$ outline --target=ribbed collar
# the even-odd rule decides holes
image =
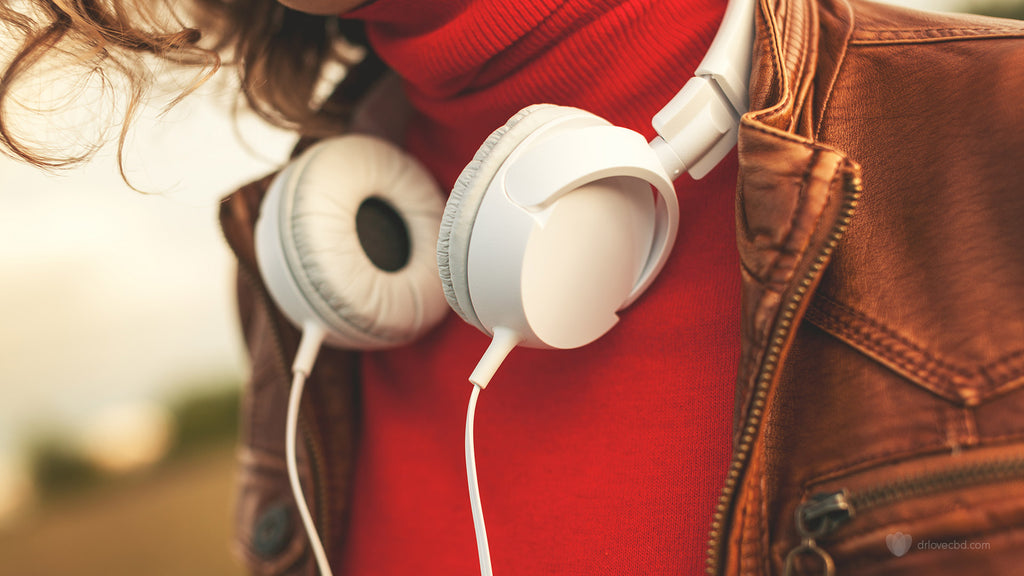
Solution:
[[[371,44],[384,60],[405,79],[407,92],[420,117],[409,135],[409,147],[426,161],[447,186],[487,134],[523,106],[543,102],[575,106],[602,115],[612,122],[652,135],[649,119],[691,76],[717,29],[727,0],[452,0],[448,1],[378,0],[348,15],[365,21]]]

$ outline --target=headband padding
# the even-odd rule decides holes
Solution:
[[[290,272],[309,303],[330,329],[353,340],[353,347],[369,348],[399,345],[411,341],[440,321],[447,311],[430,247],[436,243],[443,199],[431,176],[416,162],[392,144],[368,136],[348,135],[323,141],[306,152],[298,162],[282,202],[281,223],[283,245]],[[396,210],[409,232],[410,253],[406,264],[393,272],[380,269],[370,260],[360,242],[355,218],[364,201],[375,198]]]

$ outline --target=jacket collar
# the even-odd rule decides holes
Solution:
[[[760,0],[756,17],[756,32],[750,90],[751,112],[748,117],[766,126],[812,140],[828,103],[828,98],[845,55],[853,30],[852,7],[844,0]]]
[[[836,228],[853,213],[845,208],[860,187],[860,167],[842,152],[815,140],[818,124],[848,45],[853,23],[849,5],[842,0],[760,0],[756,18],[756,33],[751,80],[751,110],[742,118],[738,145],[739,167],[736,201],[737,243],[744,269],[743,318],[743,350],[737,384],[737,444],[760,378],[770,377],[792,336],[783,325],[784,306],[792,306],[786,325],[797,325],[812,288],[829,260],[830,250],[844,231]]]
[[[816,2],[812,0],[761,0],[756,16],[756,32],[750,90],[751,110],[742,118],[738,139],[739,172],[736,199],[736,231],[743,276],[741,310],[742,351],[737,380],[733,462],[714,518],[707,569],[709,573],[739,573],[739,556],[725,552],[745,536],[734,516],[742,513],[743,505],[736,502],[740,484],[756,483],[761,460],[755,439],[768,433],[763,426],[776,406],[777,381],[799,325],[819,281],[845,231],[860,193],[860,167],[840,151],[816,141],[817,128],[848,45],[852,26],[849,6],[841,0]]]

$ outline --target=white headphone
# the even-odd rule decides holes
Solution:
[[[327,344],[343,348],[370,349],[388,348],[408,343],[436,325],[448,311],[437,275],[434,251],[444,200],[432,178],[418,162],[385,140],[365,135],[353,134],[321,141],[307,150],[274,179],[262,203],[255,231],[256,255],[267,288],[286,317],[302,329],[320,333]],[[392,244],[381,248],[380,240]]]
[[[466,431],[467,471],[482,574],[492,573],[476,475],[472,430],[476,399],[506,356],[517,344],[546,348],[575,348],[599,338],[617,322],[617,312],[633,302],[649,287],[666,262],[678,229],[678,205],[671,182],[686,170],[696,179],[705,176],[735,145],[740,116],[748,109],[747,88],[752,46],[754,0],[730,0],[720,29],[695,75],[651,121],[658,134],[649,144],[642,136],[579,109],[542,104],[526,108],[489,136],[457,180],[446,205],[435,183],[420,165],[388,141],[355,133],[322,141],[306,151],[274,179],[263,202],[255,231],[257,260],[267,288],[285,315],[304,331],[295,359],[287,414],[286,458],[290,484],[320,572],[332,573],[300,486],[295,445],[303,386],[322,342],[346,348],[373,349],[402,345],[416,339],[441,321],[450,305],[462,318],[494,338],[469,379],[473,384]],[[364,121],[383,133],[396,134],[387,116]]]
[[[408,344],[443,319],[446,301],[463,319],[495,338],[490,369],[482,365],[470,380],[483,386],[511,347],[572,348],[590,343],[616,324],[617,312],[639,298],[664,266],[678,230],[678,208],[672,181],[686,170],[696,179],[705,176],[734,146],[740,115],[746,111],[754,0],[732,0],[713,43],[695,75],[651,121],[659,136],[648,143],[641,135],[578,109],[544,104],[527,107],[489,136],[458,179],[441,216],[443,199],[424,169],[393,144],[355,133],[330,139],[311,147],[275,179],[264,201],[256,231],[257,257],[269,291],[289,319],[299,326],[320,331],[328,343],[343,347],[370,349]],[[408,247],[399,239],[396,264],[375,262],[369,228],[359,229],[366,213],[408,235]],[[436,239],[436,268],[431,251]]]

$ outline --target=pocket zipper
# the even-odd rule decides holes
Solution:
[[[795,513],[795,523],[801,542],[786,555],[784,576],[793,576],[796,559],[804,555],[817,557],[823,565],[823,575],[835,576],[835,564],[830,554],[818,546],[817,541],[852,519],[858,514],[906,499],[925,496],[952,490],[1016,479],[1024,478],[1024,458],[1010,458],[977,463],[914,476],[856,491],[844,489],[837,492],[817,494],[797,506]]]

